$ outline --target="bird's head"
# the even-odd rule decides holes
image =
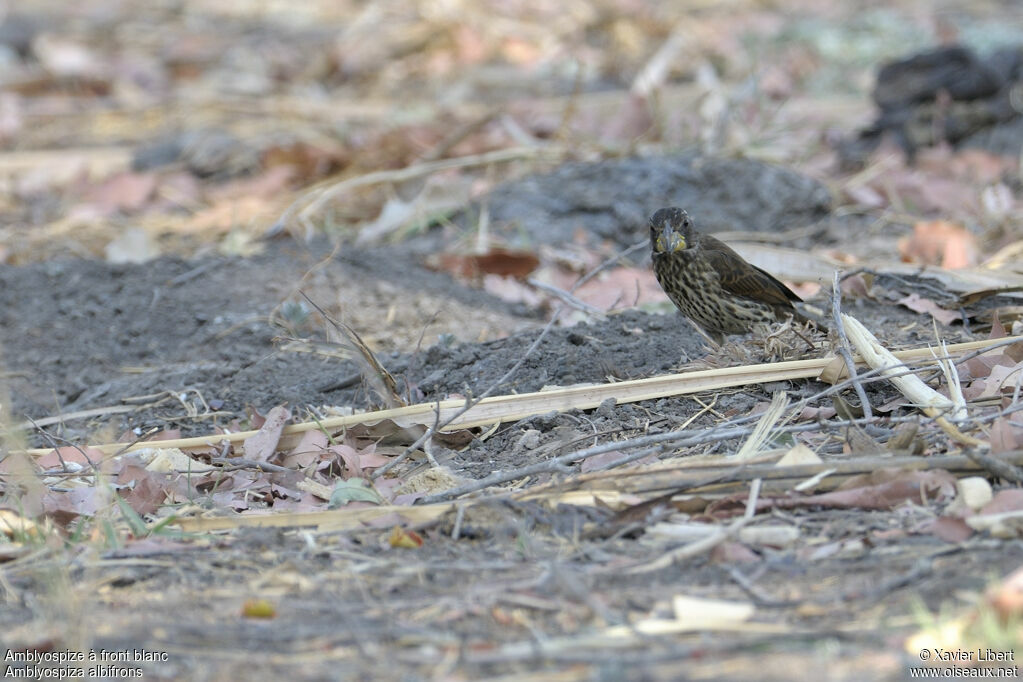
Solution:
[[[683,209],[673,207],[660,209],[652,215],[649,222],[651,242],[654,254],[673,254],[689,248],[694,248],[697,244],[697,236],[693,228],[693,221]]]

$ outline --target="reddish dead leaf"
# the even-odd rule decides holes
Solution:
[[[120,492],[121,496],[135,512],[142,516],[153,513],[163,505],[167,499],[170,476],[152,472],[140,466],[133,464],[126,464],[118,475],[117,483],[124,487]]]
[[[104,459],[103,452],[93,448],[84,447],[62,446],[38,458],[35,463],[46,470],[63,468],[64,463],[75,463],[88,467],[99,465]]]
[[[1003,394],[1008,395],[1014,392],[1016,385],[1022,380],[1023,368],[1023,363],[1018,362],[1003,352],[985,354],[966,363],[968,376],[978,378],[971,385],[971,391],[974,384],[983,385],[983,393],[977,393],[977,397],[995,397]],[[976,360],[981,362],[972,362]]]
[[[390,461],[389,457],[371,452],[363,452],[358,455],[359,466],[365,471],[366,470],[378,468],[385,465]]]
[[[943,308],[933,301],[922,297],[918,294],[914,292],[899,300],[898,303],[916,312],[923,313],[928,313],[936,320],[946,325],[962,318],[959,312],[948,310]]]
[[[390,547],[414,549],[421,547],[424,541],[416,532],[410,530],[406,530],[397,525],[393,527],[388,539]]]
[[[315,145],[299,141],[286,146],[277,145],[264,149],[262,161],[264,167],[270,169],[280,166],[292,167],[296,180],[306,183],[336,171],[349,163],[351,158],[341,146],[331,146]]]
[[[1015,450],[1023,447],[1023,427],[1015,425],[1007,417],[999,417],[992,424],[989,430],[989,437],[992,453],[1000,453]]]
[[[382,478],[374,481],[374,487],[383,499],[392,504],[408,504],[430,492],[425,490],[418,493],[413,493],[414,497],[410,500],[402,502],[398,502],[395,494],[397,489],[401,487],[405,482],[402,478]],[[407,495],[401,497],[408,497]]]
[[[359,454],[354,448],[344,443],[328,447],[328,451],[340,457],[343,461],[345,465],[344,478],[363,478],[363,471]]]
[[[286,424],[291,418],[290,409],[283,406],[276,406],[268,414],[258,433],[250,437],[244,441],[244,450],[246,459],[263,462],[267,462],[273,457],[283,429]]]
[[[647,268],[618,267],[604,272],[579,287],[573,294],[580,299],[602,310],[607,310],[665,301],[666,297],[651,270]]]
[[[432,269],[444,271],[462,279],[477,280],[487,274],[524,279],[538,267],[539,259],[535,253],[526,251],[516,251],[499,248],[494,248],[483,254],[465,254],[445,253],[428,256],[425,264]]]
[[[969,359],[965,364],[968,374],[959,378],[964,379],[983,379],[990,376],[992,368],[1000,364],[1005,362],[1004,355],[1000,352],[991,352]]]
[[[715,546],[710,553],[710,558],[712,562],[722,564],[752,563],[761,561],[761,559],[756,553],[746,546],[741,543],[732,541],[728,541]]]
[[[206,209],[198,211],[187,221],[179,225],[178,230],[183,233],[201,234],[205,236],[220,234],[230,231],[240,225],[265,224],[272,223],[280,213],[279,201],[272,198],[256,196],[244,196],[239,198],[221,200]]]
[[[111,177],[85,194],[85,200],[100,209],[103,215],[108,215],[118,211],[133,212],[143,208],[154,194],[158,181],[157,175],[153,173],[140,173],[126,172]]]
[[[840,284],[840,288],[843,296],[851,298],[873,298],[870,293],[873,282],[874,276],[867,273],[862,273],[842,279]]]
[[[830,406],[826,407],[815,407],[807,406],[802,409],[796,421],[814,421],[820,419],[829,419],[837,414],[835,408]]]
[[[145,442],[152,442],[172,440],[177,440],[181,438],[181,429],[165,429],[147,438]]]
[[[327,449],[328,441],[326,434],[319,430],[311,430],[303,433],[299,443],[282,459],[282,466],[291,469],[302,470],[319,460],[325,453]]]
[[[935,147],[920,150],[916,162],[917,168],[927,171],[976,184],[985,184],[998,182],[1014,168],[1018,168],[1018,162],[1014,163],[1012,157],[977,148],[958,149],[953,151],[946,147]]]
[[[820,283],[816,282],[797,282],[785,281],[786,285],[803,300],[808,300],[813,298],[821,291],[822,287]]]
[[[929,532],[937,538],[949,543],[958,543],[963,542],[971,537],[975,531],[961,519],[945,516],[940,516],[928,524],[923,532]]]
[[[1003,490],[996,492],[993,499],[978,512],[979,515],[998,514],[1002,513],[1019,511],[1023,510],[1023,489],[1014,488]]]
[[[967,267],[977,263],[979,251],[975,237],[960,225],[942,220],[915,223],[912,237],[899,240],[899,250],[903,261],[939,265],[950,269]]]
[[[998,585],[992,588],[987,592],[986,599],[1004,620],[1018,622],[1023,614],[1023,568],[1019,568],[1008,576]]]
[[[79,516],[93,516],[97,511],[101,500],[98,487],[82,487],[65,492],[49,491],[42,496],[42,512],[62,525],[66,525]]]

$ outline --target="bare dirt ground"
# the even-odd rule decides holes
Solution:
[[[857,169],[841,170],[831,143],[872,120],[869,92],[878,62],[956,38],[980,49],[1023,41],[1023,21],[1014,5],[900,6],[857,13],[824,3],[691,9],[617,3],[507,7],[480,3],[310,4],[290,13],[240,3],[232,13],[206,2],[140,5],[94,2],[9,13],[0,37],[11,70],[1,91],[0,345],[5,433],[0,458],[0,664],[7,675],[80,672],[92,678],[195,679],[903,679],[923,664],[947,675],[1018,670],[1022,547],[1014,522],[1020,508],[1019,345],[956,357],[969,409],[948,423],[926,413],[891,380],[769,376],[636,399],[613,390],[678,371],[689,377],[838,356],[840,336],[754,333],[713,349],[665,300],[649,272],[645,218],[659,206],[684,205],[703,226],[799,289],[809,313],[832,325],[832,272],[843,271],[842,306],[891,350],[971,342],[1019,331],[1020,178],[1017,121],[995,123],[960,145],[926,145],[911,166],[888,140]],[[485,393],[512,407],[514,395],[545,407],[424,437],[433,416],[358,419],[362,411],[475,399]],[[172,444],[182,459],[160,469],[150,453],[118,451],[150,438]],[[911,372],[948,396],[948,378],[917,357]],[[300,437],[274,427],[284,405],[293,423],[317,425]],[[565,389],[602,398],[573,408]],[[227,441],[245,429],[262,429],[261,440]],[[973,655],[967,661],[926,660],[949,652]]]

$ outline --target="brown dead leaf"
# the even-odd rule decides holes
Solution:
[[[931,522],[924,528],[924,532],[928,532],[944,542],[953,543],[957,543],[964,542],[972,536],[974,531],[966,522],[959,518],[944,516],[940,516]]]
[[[86,193],[84,199],[100,211],[101,215],[110,215],[118,211],[127,212],[137,211],[144,207],[154,195],[158,182],[157,174],[148,172],[142,173],[126,172],[113,176]]]
[[[998,182],[1019,165],[1009,156],[978,148],[969,148],[952,150],[947,147],[934,147],[920,150],[917,159],[917,168],[927,172],[947,176],[951,175],[954,179],[968,181],[969,183],[986,184]]]
[[[899,240],[899,250],[903,261],[937,265],[951,269],[967,267],[976,264],[979,260],[979,251],[975,237],[961,225],[943,220],[919,222],[915,224],[912,236]]]
[[[63,446],[35,460],[38,465],[44,469],[59,469],[69,462],[90,467],[99,465],[104,459],[103,453],[97,449],[85,447]]]
[[[171,475],[149,471],[145,468],[130,463],[124,467],[117,478],[117,482],[123,487],[120,492],[121,496],[135,512],[142,516],[153,513],[163,505],[167,498]]]
[[[244,441],[244,451],[246,459],[263,462],[267,462],[274,456],[283,428],[291,419],[291,410],[283,406],[275,406],[267,415],[258,433],[250,437]]]
[[[358,456],[360,467],[364,470],[374,469],[383,466],[389,462],[390,458],[386,456],[372,452],[363,451]]]
[[[722,564],[732,564],[753,563],[761,561],[761,557],[756,554],[752,549],[739,542],[728,541],[715,546],[711,551],[710,558],[713,563]]]
[[[819,407],[805,406],[796,419],[796,421],[815,421],[819,419],[829,419],[835,415],[836,411],[834,407]]]
[[[961,316],[959,312],[945,309],[932,300],[924,298],[914,292],[903,298],[897,302],[915,312],[924,313],[928,313],[935,319],[943,324],[948,325],[955,321],[960,320]]]
[[[1012,512],[1023,511],[1023,489],[1014,488],[999,491],[995,493],[994,498],[980,510],[978,512],[979,515],[985,515],[1000,514],[1008,512]]]
[[[415,549],[421,547],[425,541],[414,531],[404,529],[397,525],[393,527],[388,540],[391,547],[411,549]]]
[[[874,275],[867,273],[860,273],[841,280],[840,287],[843,297],[856,298],[873,298],[870,293],[873,285]]]
[[[364,478],[359,454],[352,446],[342,443],[328,448],[328,451],[340,457],[344,463],[344,473],[343,477],[346,479],[353,478]]]
[[[42,500],[43,513],[52,518],[61,525],[66,525],[79,516],[91,516],[95,514],[101,505],[106,499],[105,495],[101,495],[98,487],[82,487],[66,491],[49,491],[44,494]]]
[[[1000,617],[1007,621],[1018,623],[1023,614],[1023,568],[1018,568],[997,585],[992,588],[987,592],[986,599],[994,608]]]
[[[293,168],[292,180],[304,184],[338,171],[350,162],[350,156],[343,147],[319,144],[315,145],[306,142],[299,141],[286,145],[273,145],[263,150],[262,163],[264,168],[271,169],[281,166]]]
[[[992,453],[1006,452],[1023,448],[1023,427],[1012,423],[1008,417],[999,417],[990,425],[988,436],[990,441]]]
[[[198,211],[186,221],[179,224],[178,230],[183,233],[210,235],[222,234],[240,226],[263,225],[272,223],[279,215],[282,209],[278,201],[256,196],[248,196],[241,198],[221,201],[205,209]]]
[[[319,460],[326,453],[328,442],[327,435],[319,430],[310,430],[303,433],[299,442],[282,460],[282,466],[291,469],[302,470]]]
[[[464,254],[450,253],[432,254],[425,259],[426,265],[432,269],[443,271],[466,280],[478,280],[485,275],[490,274],[505,277],[512,277],[523,280],[539,266],[539,258],[535,253],[527,251],[518,251],[500,248],[493,248],[485,254]]]
[[[573,293],[576,297],[600,309],[607,310],[665,301],[666,297],[651,270],[647,268],[620,267],[609,270],[586,282]]]

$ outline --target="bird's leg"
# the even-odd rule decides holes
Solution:
[[[724,334],[717,332],[709,332],[705,330],[698,324],[687,316],[686,319],[702,338],[706,341],[712,352],[719,351],[724,342],[725,338]]]

